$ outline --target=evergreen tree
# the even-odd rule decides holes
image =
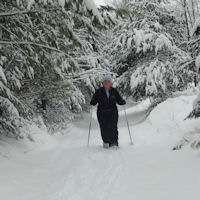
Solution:
[[[200,79],[200,74],[199,76],[200,70],[200,20],[197,20],[193,28],[192,34],[192,38],[190,42],[189,43],[189,50],[191,53],[192,58],[191,59],[191,63],[195,71],[195,80],[196,84],[199,83]],[[198,96],[194,102],[193,107],[193,109],[189,116],[189,118],[196,117],[194,118],[200,117],[200,95],[198,95]]]
[[[99,13],[92,0],[84,0],[62,1],[58,0],[52,1],[6,0],[0,3],[1,10],[0,17],[0,91],[1,89],[0,98],[0,128],[1,132],[17,133],[21,125],[28,116],[32,118],[38,115],[42,115],[46,123],[53,131],[73,118],[75,114],[82,110],[88,95],[95,90],[102,76],[108,68],[107,62],[102,56],[102,48],[104,44],[99,40],[99,36],[102,29],[105,29],[102,18]]]
[[[148,96],[156,97],[164,97],[177,90],[182,90],[188,83],[192,81],[193,73],[188,64],[190,57],[188,54],[179,47],[181,42],[184,41],[184,27],[182,22],[177,20],[175,16],[168,10],[165,1],[151,0],[136,0],[135,2],[129,4],[128,12],[130,17],[123,18],[114,29],[113,33],[114,39],[107,51],[112,50],[109,55],[111,59],[111,63],[113,63],[112,70],[116,71],[119,77],[118,84],[123,92],[128,96],[132,95],[135,99],[144,98]]]

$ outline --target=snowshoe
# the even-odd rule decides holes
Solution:
[[[118,142],[115,142],[111,144],[108,146],[112,149],[119,149],[119,145]]]
[[[103,142],[103,147],[104,149],[108,149],[109,147],[109,143],[107,143]]]

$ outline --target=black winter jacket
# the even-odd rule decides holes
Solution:
[[[110,88],[109,92],[110,94],[109,99],[107,96],[104,87],[102,87],[98,89],[93,96],[91,101],[90,104],[92,105],[96,105],[98,102],[98,110],[101,111],[112,110],[116,110],[117,108],[116,104],[123,105],[127,104],[126,103],[124,99],[122,98],[116,88]]]

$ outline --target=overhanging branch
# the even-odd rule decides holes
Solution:
[[[49,49],[60,53],[66,54],[66,53],[56,48],[41,44],[37,43],[30,42],[24,41],[20,42],[16,41],[17,42],[13,41],[0,41],[0,44],[8,45],[12,45],[16,44],[21,45],[26,45],[39,46],[40,47]]]
[[[52,11],[60,10],[62,9],[56,8],[58,9],[43,10],[45,11],[41,10],[28,10],[20,11],[10,12],[6,12],[0,13],[0,17],[5,17],[19,15],[27,14],[36,13],[44,13]]]
[[[88,60],[88,56],[76,57],[72,57],[68,54],[65,52],[58,49],[54,47],[53,47],[43,44],[36,43],[32,42],[24,41],[1,41],[0,39],[0,46],[1,44],[4,45],[28,45],[37,46],[39,47],[48,49],[62,54],[67,56],[69,58],[67,59],[73,60],[73,59],[77,61],[83,61],[84,59]],[[98,58],[97,56],[94,58]]]

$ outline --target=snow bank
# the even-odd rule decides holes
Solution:
[[[126,113],[129,114],[143,111],[147,110],[151,104],[150,99],[145,99],[147,100],[142,101],[139,103],[137,105],[126,108]],[[123,110],[119,112],[120,115],[124,115],[124,110]],[[120,105],[119,108],[121,108]]]
[[[192,133],[198,132],[199,129],[200,119],[185,120],[189,114],[192,110],[193,104],[194,99],[196,98],[196,94],[189,96],[180,96],[175,98],[171,98],[160,104],[152,111],[146,121],[134,127],[132,127],[132,131],[135,136],[135,143],[138,145],[146,144],[153,145],[151,144],[166,145],[170,148],[173,148],[177,142],[178,142],[184,137],[188,138],[192,137]]]
[[[178,97],[169,99],[157,106],[151,113],[149,117],[149,121],[151,122],[153,126],[155,126],[160,129],[166,129],[168,132],[169,127],[174,125],[175,124],[181,124],[191,111],[192,109],[192,103],[195,97],[195,96],[186,97],[182,96]]]

